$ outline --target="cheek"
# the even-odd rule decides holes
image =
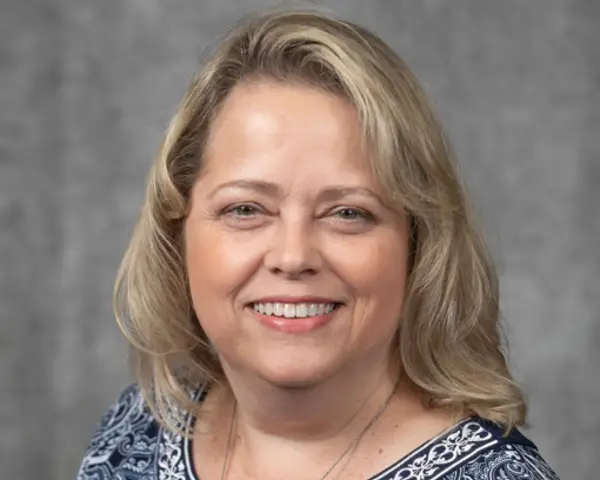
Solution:
[[[205,333],[215,345],[221,345],[237,335],[238,325],[236,313],[236,305],[237,293],[251,275],[253,259],[249,257],[248,252],[233,243],[231,237],[222,233],[214,225],[200,224],[193,224],[186,227],[186,238],[185,259],[188,271],[189,286],[193,308]]]
[[[241,248],[236,241],[216,228],[206,225],[191,225],[186,228],[186,262],[192,299],[197,307],[209,305],[217,300],[223,309],[223,300],[234,296],[251,274],[256,261],[253,257],[248,254],[249,250],[245,248]]]
[[[346,250],[339,248],[335,250],[337,269],[338,273],[353,291],[355,299],[355,320],[358,328],[369,328],[375,322],[388,323],[391,329],[397,322],[402,310],[407,271],[407,243],[396,235],[387,235],[376,238],[373,242],[363,243],[359,249]]]
[[[385,292],[392,291],[402,291],[406,280],[407,266],[407,248],[405,242],[399,240],[395,237],[391,236],[377,239],[373,242],[363,243],[359,249],[352,249],[352,252],[339,248],[333,253],[338,259],[337,263],[350,284],[355,288],[357,294],[376,295],[381,295]]]

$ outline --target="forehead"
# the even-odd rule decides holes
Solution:
[[[324,168],[341,168],[364,171],[366,166],[360,123],[355,109],[348,101],[329,93],[308,86],[262,81],[264,82],[243,83],[235,87],[224,102],[211,127],[204,153],[205,169],[212,172],[234,170],[260,166],[266,168],[279,166],[288,168],[299,163],[307,167],[319,165]]]

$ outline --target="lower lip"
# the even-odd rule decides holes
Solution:
[[[248,307],[251,313],[264,325],[271,329],[286,333],[297,334],[310,332],[318,329],[329,323],[340,308],[340,305],[331,312],[321,315],[299,318],[288,318],[262,314],[256,311],[252,307]]]

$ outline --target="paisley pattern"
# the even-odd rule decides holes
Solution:
[[[448,480],[476,480],[485,479],[520,480],[557,480],[558,478],[548,465],[539,455],[536,449],[528,446],[507,444],[500,449],[483,453],[473,461],[457,469],[450,475],[444,478]]]
[[[78,480],[104,480],[108,479],[123,480],[153,479],[155,474],[155,458],[159,434],[159,428],[145,405],[137,387],[133,384],[125,390],[102,418],[99,427],[94,434],[85,455],[77,477]]]
[[[479,422],[472,419],[460,423],[452,428],[449,432],[434,439],[427,444],[417,449],[382,475],[375,478],[395,478],[393,480],[438,478],[444,470],[466,460],[480,450],[488,448],[498,443],[490,431],[486,430]],[[393,471],[393,477],[390,476]]]
[[[505,437],[500,428],[478,417],[472,417],[462,421],[449,430],[419,447],[409,454],[369,480],[558,480],[557,476],[539,454],[536,447],[516,429]],[[103,417],[89,444],[77,476],[77,480],[197,480],[193,472],[189,442],[182,437],[160,427],[145,404],[137,386],[132,385],[124,391]],[[201,401],[201,393],[196,396]]]

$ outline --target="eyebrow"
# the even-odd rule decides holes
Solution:
[[[252,190],[271,197],[282,197],[283,191],[277,184],[262,180],[239,179],[226,182],[219,185],[210,191],[208,195],[209,199],[215,196],[219,191],[229,188],[236,188]],[[354,195],[368,196],[383,204],[381,197],[370,188],[359,186],[332,185],[320,191],[317,197],[319,201],[333,201],[347,196]]]
[[[229,188],[236,188],[256,191],[266,195],[275,197],[283,195],[280,187],[273,183],[261,180],[252,180],[240,179],[225,182],[212,189],[208,194],[209,199],[213,198],[219,191]]]
[[[319,193],[318,197],[320,201],[332,201],[340,199],[347,196],[358,195],[370,197],[380,203],[383,203],[381,197],[370,188],[358,186],[352,186],[334,185],[324,189]]]

